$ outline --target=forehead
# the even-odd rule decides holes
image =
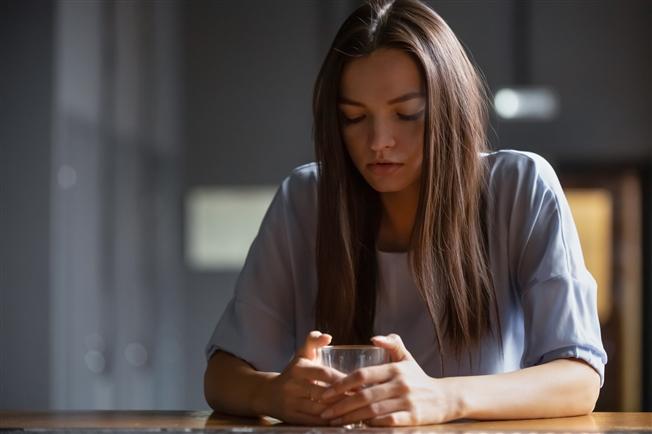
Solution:
[[[396,49],[379,49],[366,56],[349,61],[345,66],[342,73],[340,84],[340,95],[353,100],[368,102],[385,102],[390,99],[409,92],[423,91],[423,79],[416,63],[410,55],[403,51]]]

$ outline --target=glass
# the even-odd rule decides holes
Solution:
[[[371,345],[336,345],[322,347],[318,349],[318,359],[321,364],[337,370],[347,375],[359,369],[364,367],[380,365],[390,362],[389,352],[385,349]],[[363,428],[367,426],[361,421],[353,424],[344,425],[345,429]]]

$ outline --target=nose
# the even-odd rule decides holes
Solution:
[[[370,134],[369,141],[371,150],[375,152],[380,152],[386,149],[393,147],[395,143],[394,133],[389,123],[381,120],[374,120]]]

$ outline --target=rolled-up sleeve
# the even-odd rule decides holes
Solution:
[[[597,313],[597,284],[585,266],[577,232],[570,209],[558,180],[551,166],[540,157],[534,156],[526,162],[528,175],[523,177],[522,193],[524,198],[519,204],[514,221],[514,248],[518,250],[515,278],[519,287],[524,319],[524,350],[521,362],[522,367],[537,365],[561,358],[572,358],[581,359],[595,369],[600,376],[600,384],[604,384],[604,368],[607,361],[607,355],[602,344],[600,326]]]

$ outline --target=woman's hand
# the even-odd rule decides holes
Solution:
[[[295,357],[288,365],[283,372],[272,379],[262,388],[258,397],[260,413],[274,417],[289,423],[309,425],[324,425],[328,422],[319,415],[325,410],[326,405],[319,403],[318,399],[329,384],[344,378],[343,374],[331,368],[323,366],[317,362],[317,348],[328,345],[332,339],[330,335],[312,331],[307,337],[303,347],[297,351]],[[326,385],[319,384],[318,382],[325,383]]]
[[[329,420],[331,425],[341,425],[363,421],[372,426],[390,426],[432,424],[445,422],[459,417],[456,402],[444,379],[429,378],[409,353],[398,335],[391,334],[387,336],[378,336],[371,339],[374,345],[388,349],[393,363],[363,368],[336,382],[321,396],[322,403],[330,405],[320,416]]]

